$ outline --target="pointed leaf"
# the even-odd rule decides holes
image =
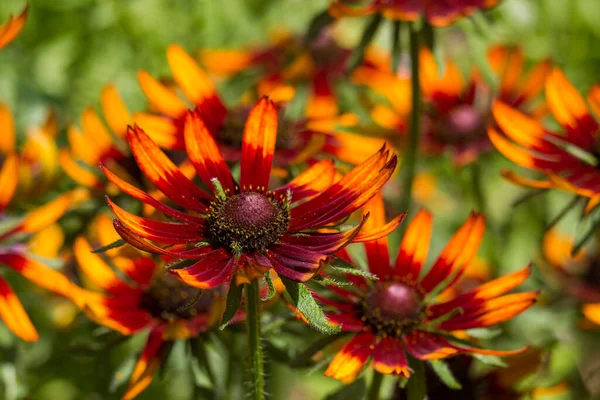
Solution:
[[[235,275],[231,281],[229,291],[227,295],[226,306],[225,310],[221,319],[221,323],[219,327],[221,330],[225,328],[233,318],[235,316],[241,305],[242,297],[243,285],[235,285]]]
[[[341,331],[341,325],[335,326],[330,324],[323,312],[321,308],[315,300],[306,285],[292,281],[286,278],[282,277],[281,278],[294,305],[306,319],[312,327],[322,333],[330,335]]]
[[[435,360],[428,362],[432,369],[441,381],[448,387],[455,390],[458,390],[462,388],[462,386],[458,380],[454,376],[452,372],[447,363],[442,360]]]
[[[113,249],[121,247],[128,243],[123,240],[124,239],[120,239],[116,241],[109,244],[92,250],[91,252],[94,253],[103,253]]]

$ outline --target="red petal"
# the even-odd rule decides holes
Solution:
[[[278,116],[276,107],[274,103],[266,97],[263,97],[251,110],[246,123],[243,136],[241,167],[241,186],[243,191],[248,190],[265,190],[268,188],[271,169],[277,134]]]
[[[325,372],[325,376],[332,377],[345,383],[349,383],[355,380],[364,366],[366,362],[373,352],[372,347],[375,341],[375,336],[370,333],[362,333],[353,337],[338,353],[331,362]]]
[[[128,387],[121,400],[131,400],[138,396],[151,382],[161,362],[162,353],[164,352],[166,342],[162,338],[163,334],[162,329],[152,329],[149,335],[148,339],[140,357],[135,366],[130,379]]]
[[[207,254],[196,263],[188,267],[180,269],[171,269],[170,272],[176,275],[187,284],[202,289],[210,289],[229,281],[234,271],[235,259],[223,249],[218,249]]]
[[[382,338],[379,343],[376,344],[373,353],[373,362],[375,370],[383,374],[393,375],[408,378],[410,375],[410,368],[406,358],[401,339],[391,338]]]
[[[22,305],[6,281],[0,277],[0,316],[9,329],[24,341],[36,341],[39,337],[35,329],[25,311]]]

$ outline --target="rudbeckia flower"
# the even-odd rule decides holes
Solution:
[[[179,211],[157,200],[121,179],[104,167],[108,179],[129,195],[155,208],[178,222],[160,222],[139,217],[124,210],[108,199],[117,218],[113,224],[123,239],[141,250],[195,261],[192,265],[170,271],[188,284],[200,288],[212,288],[228,281],[234,273],[239,282],[249,281],[271,269],[283,276],[296,281],[306,281],[319,271],[320,262],[352,241],[360,230],[361,224],[344,232],[318,232],[320,228],[344,219],[366,203],[390,177],[397,165],[397,158],[386,146],[335,183],[336,172],[330,160],[318,162],[284,186],[270,190],[269,181],[278,131],[278,114],[275,104],[264,97],[250,111],[244,129],[241,155],[240,182],[235,182],[201,114],[196,111],[187,113],[184,130],[184,138],[187,154],[204,184],[215,191],[212,195],[186,178],[140,127],[130,128],[127,136],[132,152],[145,176],[173,202],[189,212]],[[171,249],[171,245],[188,245],[184,250]]]
[[[282,112],[278,117],[280,129],[277,142],[276,166],[282,166],[311,160],[320,154],[331,155],[354,164],[361,162],[383,145],[382,139],[362,137],[342,130],[357,124],[357,116],[348,113],[340,115],[332,84],[343,78],[344,63],[350,51],[341,48],[330,38],[312,44],[309,51],[305,50],[299,38],[291,38],[275,45],[273,49],[251,52],[244,57],[238,53],[237,58],[246,58],[248,62],[240,62],[241,69],[254,66],[265,67],[265,74],[257,86],[258,96],[267,95],[279,102],[287,102],[295,96],[295,87],[302,81],[310,86],[304,118],[294,121],[285,118]],[[250,106],[226,107],[216,91],[209,77],[181,47],[174,45],[167,50],[167,57],[177,86],[189,101],[184,101],[171,90],[145,72],[140,72],[139,78],[142,89],[156,112],[136,115],[136,122],[152,136],[152,132],[159,132],[174,139],[171,148],[183,149],[183,130],[185,114],[190,104],[195,105],[227,161],[239,159],[240,133]],[[233,56],[231,51],[213,51],[203,53],[202,58],[210,73],[218,65],[228,64],[227,76],[236,72],[227,60]],[[275,55],[280,51],[287,56]]]
[[[194,338],[212,328],[218,321],[223,310],[220,292],[212,291],[203,291],[198,298],[198,290],[187,285],[164,270],[165,261],[157,261],[128,246],[109,250],[102,254],[92,253],[92,244],[84,236],[79,236],[75,241],[73,249],[76,261],[83,274],[82,278],[100,290],[96,291],[77,288],[72,297],[76,300],[90,318],[96,322],[126,335],[140,335],[148,331],[148,337],[145,345],[130,377],[129,385],[121,399],[133,399],[149,385],[169,348],[175,340]],[[96,219],[94,246],[106,246],[118,239],[109,217],[101,216]],[[232,322],[240,322],[245,315],[239,311]],[[112,264],[118,271],[111,269]],[[126,279],[121,278],[119,274],[123,275]]]
[[[28,6],[26,6],[22,12],[16,17],[10,16],[8,21],[4,24],[0,26],[0,50],[7,45],[17,37],[23,28],[27,18],[28,10]]]
[[[470,15],[476,11],[490,8],[500,3],[501,0],[446,0],[442,1],[434,0],[335,0],[329,9],[330,14],[335,17],[360,16],[368,15],[379,12],[385,17],[394,20],[404,20],[413,21],[422,17],[435,26],[446,26],[452,23],[461,17]]]
[[[74,286],[65,276],[32,257],[27,250],[27,239],[52,224],[62,216],[72,204],[79,200],[82,195],[81,191],[74,191],[63,195],[45,205],[31,211],[12,224],[4,224],[0,237],[0,264],[5,266],[17,272],[33,283],[40,287],[63,296],[68,296]],[[27,315],[22,305],[5,279],[0,276],[0,316],[10,330],[25,341],[34,341],[38,339],[37,332]],[[5,218],[9,216],[5,211],[11,200],[17,187],[19,158],[17,154],[7,153],[0,171],[0,186],[2,190],[0,197],[0,215]]]
[[[425,103],[425,111],[422,126],[423,133],[422,144],[423,150],[429,154],[438,154],[449,151],[458,167],[467,164],[477,159],[480,154],[491,150],[492,146],[486,132],[486,128],[494,123],[491,113],[491,103],[494,96],[528,112],[535,109],[539,115],[544,111],[535,105],[535,101],[543,86],[543,80],[548,70],[548,65],[545,61],[533,67],[525,79],[520,78],[524,70],[521,51],[498,47],[491,50],[488,57],[500,80],[500,86],[496,94],[492,93],[489,86],[482,79],[479,72],[475,71],[468,80],[463,77],[455,63],[447,59],[443,74],[439,74],[437,63],[429,50],[423,48],[420,53],[421,77],[421,86]],[[362,67],[355,72],[354,79],[357,83],[365,84],[384,96],[391,105],[376,105],[371,112],[374,121],[384,127],[404,134],[407,129],[407,121],[410,110],[410,86],[408,77],[396,77],[389,72],[369,67]]]
[[[504,294],[521,284],[531,273],[527,268],[492,281],[447,300],[437,301],[437,294],[443,289],[455,285],[473,260],[483,236],[485,223],[481,215],[473,213],[451,239],[428,271],[423,271],[432,230],[432,215],[421,209],[410,224],[402,240],[396,261],[391,263],[388,243],[386,237],[364,243],[368,264],[368,270],[379,279],[373,281],[354,276],[348,278],[354,282],[351,288],[332,288],[336,297],[319,299],[326,307],[325,312],[331,322],[342,325],[342,331],[350,332],[354,335],[330,363],[324,375],[346,382],[353,381],[372,356],[374,369],[384,374],[409,377],[411,372],[406,353],[419,360],[436,360],[460,354],[514,355],[525,349],[502,351],[483,349],[459,340],[468,329],[489,327],[511,319],[535,303],[538,292]],[[369,223],[381,226],[385,224],[383,204],[380,198],[376,198],[364,208],[370,215]],[[337,255],[353,264],[354,259],[344,250]]]
[[[538,121],[501,102],[496,102],[493,107],[494,116],[501,132],[491,127],[487,132],[494,145],[505,157],[519,165],[531,169],[541,171],[548,177],[543,180],[534,180],[519,176],[511,172],[504,172],[505,177],[515,183],[523,186],[542,189],[557,188],[585,197],[589,199],[586,211],[593,209],[600,201],[600,179],[597,136],[599,132],[599,124],[592,114],[592,110],[599,118],[600,90],[596,87],[591,90],[588,98],[589,108],[583,98],[568,80],[560,69],[556,68],[548,76],[545,82],[546,99],[549,110],[562,128],[561,131],[547,129]]]

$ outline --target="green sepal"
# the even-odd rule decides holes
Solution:
[[[261,301],[267,301],[271,299],[275,296],[276,293],[274,285],[269,271],[267,271],[264,275],[265,280],[268,288],[268,292],[266,296],[265,297],[261,297]]]

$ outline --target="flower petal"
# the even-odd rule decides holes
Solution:
[[[242,191],[251,189],[264,190],[268,188],[271,169],[277,134],[278,120],[278,115],[276,107],[274,103],[266,97],[263,97],[251,110],[247,119],[243,135],[241,167],[241,185]]]
[[[166,342],[162,339],[163,334],[162,329],[154,329],[150,331],[148,339],[140,357],[135,366],[129,381],[129,385],[121,400],[131,400],[138,396],[151,382],[161,363],[162,354],[166,348]]]
[[[382,338],[379,343],[376,344],[373,353],[373,363],[375,370],[383,374],[392,375],[408,378],[410,375],[411,370],[408,363],[401,340],[394,338]]]
[[[442,283],[454,273],[454,278],[448,285],[452,285],[462,274],[464,268],[473,258],[476,254],[484,234],[485,226],[485,221],[482,214],[472,213],[469,218],[450,240],[431,269],[422,280],[420,284],[426,292],[429,292]]]
[[[18,299],[13,291],[5,280],[0,277],[0,316],[8,328],[20,338],[23,340],[28,342],[37,341],[39,337],[37,332],[26,313],[21,303]]]
[[[209,187],[214,187],[211,179],[217,178],[225,191],[230,195],[233,195],[235,191],[235,183],[214,139],[211,135],[204,123],[197,109],[187,113],[184,131],[184,136],[186,151],[198,175]]]
[[[16,18],[11,15],[6,23],[0,26],[0,50],[7,45],[16,38],[23,28],[27,18],[28,12],[28,4],[24,9]]]
[[[182,269],[170,269],[169,271],[180,278],[184,282],[189,285],[202,289],[210,289],[229,281],[233,274],[236,263],[234,257],[228,254],[226,250],[222,249],[218,249],[208,253],[197,262],[190,266]]]
[[[344,218],[361,207],[376,194],[391,176],[397,164],[397,156],[384,145],[380,151],[352,170],[339,181],[317,196],[291,209],[291,216],[290,231],[297,231],[326,225]]]
[[[406,349],[412,357],[422,360],[431,360],[442,359],[455,354],[459,351],[450,345],[448,341],[442,337],[436,334],[428,332],[415,330],[404,336],[404,342]]]
[[[131,149],[139,167],[152,183],[177,204],[187,209],[197,212],[203,213],[207,207],[201,201],[213,199],[210,195],[193,184],[157,146],[143,130],[136,126],[133,128],[129,128],[127,136]]]
[[[383,279],[390,276],[392,272],[388,247],[388,242],[387,237],[383,237],[376,240],[368,241],[364,243],[369,269],[372,273]],[[374,230],[385,225],[385,211],[383,197],[378,193],[363,207],[363,215],[368,215],[365,225],[365,230]]]
[[[395,277],[401,277],[411,282],[415,283],[419,278],[421,269],[427,257],[432,228],[432,215],[427,211],[421,208],[408,227],[402,240],[395,264],[394,273]]]
[[[287,184],[273,191],[276,198],[282,196],[287,196],[288,189],[292,196],[292,203],[315,195],[327,189],[333,182],[336,176],[336,171],[332,160],[323,160],[313,165],[305,171],[297,176]]]
[[[319,270],[321,262],[325,260],[326,256],[325,254],[314,252],[302,247],[283,243],[277,245],[266,251],[266,257],[270,260],[273,267],[277,273],[295,281],[304,282],[313,277]]]
[[[0,192],[0,212],[2,212],[10,202],[15,192],[18,181],[19,164],[18,155],[14,154],[10,154],[5,160],[0,171],[0,186],[2,189]]]
[[[121,138],[125,137],[127,130],[127,126],[132,124],[133,120],[123,100],[113,85],[107,85],[102,91],[100,100],[103,113],[110,128],[115,135]]]
[[[338,353],[331,362],[324,374],[326,377],[332,377],[341,381],[346,384],[354,381],[360,373],[366,362],[373,352],[372,347],[375,341],[375,336],[370,333],[362,333],[353,337]]]
[[[0,104],[0,126],[2,129],[3,134],[0,137],[0,151],[5,154],[11,154],[15,149],[15,144],[16,140],[14,119],[10,111],[4,104]]]
[[[187,112],[188,106],[171,90],[162,84],[145,71],[140,71],[138,74],[138,80],[141,88],[149,102],[153,107],[161,113],[175,119],[179,119]]]

